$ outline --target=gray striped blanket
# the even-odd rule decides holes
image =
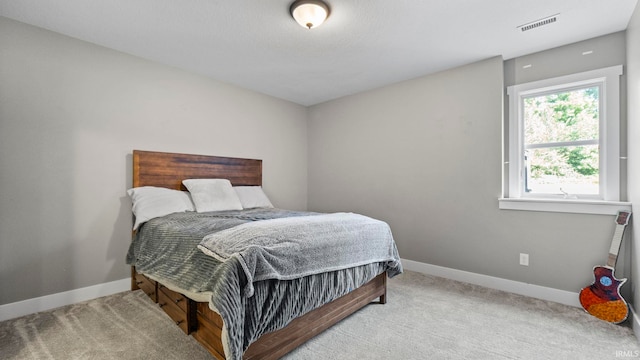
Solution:
[[[403,271],[400,262],[374,262],[364,265],[287,280],[262,280],[253,283],[253,296],[247,296],[246,289],[248,280],[242,265],[235,256],[223,262],[205,254],[197,248],[205,236],[246,223],[286,217],[310,216],[314,213],[272,209],[254,209],[238,211],[201,213],[178,213],[151,220],[141,226],[130,245],[126,261],[140,272],[198,301],[208,301],[210,308],[219,313],[224,322],[223,344],[227,359],[241,359],[244,351],[263,334],[283,328],[292,320],[339,297],[363,285],[385,270],[391,275]]]
[[[384,222],[354,213],[332,213],[280,218],[246,223],[224,230],[207,235],[198,246],[200,250],[222,262],[235,258],[240,262],[247,278],[246,296],[253,296],[253,282],[270,279],[289,280],[315,274],[349,268],[374,262],[387,263],[389,276],[398,274],[400,259],[389,226]]]

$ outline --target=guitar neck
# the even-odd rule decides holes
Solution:
[[[621,243],[625,228],[625,225],[617,225],[614,234],[609,252],[608,260],[607,261],[607,265],[611,267],[615,267]]]
[[[613,236],[608,258],[607,262],[607,266],[615,268],[619,251],[624,234],[625,229],[628,223],[630,213],[626,212],[619,212],[617,217],[616,224],[616,228]]]

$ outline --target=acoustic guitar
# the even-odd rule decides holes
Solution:
[[[590,314],[602,320],[617,324],[622,322],[627,319],[629,311],[627,302],[621,297],[619,291],[621,287],[628,279],[617,279],[614,275],[615,267],[619,250],[625,229],[632,213],[624,211],[619,211],[616,220],[616,227],[612,241],[606,266],[595,266],[593,271],[594,273],[594,282],[589,286],[582,289],[579,296],[580,302],[583,308]]]

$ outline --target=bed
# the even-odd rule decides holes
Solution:
[[[386,303],[386,279],[403,271],[398,259],[391,262],[376,262],[351,268],[288,280],[273,280],[249,281],[239,265],[231,261],[225,263],[226,272],[216,269],[216,280],[209,280],[214,290],[198,292],[176,281],[176,277],[183,277],[183,270],[159,272],[144,262],[137,260],[135,252],[155,240],[143,241],[138,235],[144,232],[139,229],[132,234],[134,239],[127,260],[132,266],[132,290],[141,289],[171,317],[184,333],[192,336],[216,358],[277,359],[371,302]],[[133,150],[133,188],[149,186],[184,191],[183,179],[228,179],[233,186],[257,187],[262,185],[262,160]],[[243,221],[252,217],[251,224],[240,224],[250,226],[257,222],[252,218],[309,215],[277,209],[262,210],[249,210],[207,213],[198,215],[173,214],[162,219],[173,224],[183,224],[186,216],[212,217],[222,221],[236,221],[238,217]],[[295,318],[282,320],[268,314],[275,311],[270,308],[270,304],[279,311],[293,303],[297,303],[310,302],[291,312]],[[226,285],[244,282],[255,285],[250,290],[258,295],[246,299],[242,285]],[[224,278],[223,298],[231,299],[214,301],[210,293],[217,293],[222,281],[218,278]],[[308,300],[309,296],[304,289],[322,286],[313,302]],[[237,346],[234,342],[238,334],[245,337]],[[225,310],[229,301],[234,303],[232,312]],[[203,258],[202,252],[194,251],[194,257]],[[254,312],[262,313],[254,319],[245,319],[253,316]],[[347,286],[335,279],[348,280]],[[237,298],[243,299],[241,304],[235,305]],[[236,317],[242,317],[244,321],[235,321]],[[227,230],[234,230],[242,226],[237,226]],[[182,239],[175,244],[186,243]],[[239,348],[230,352],[229,348]],[[146,234],[151,239],[155,236]]]

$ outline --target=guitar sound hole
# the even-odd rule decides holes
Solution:
[[[604,286],[608,286],[612,285],[612,281],[611,278],[605,276],[600,278],[600,283]]]

